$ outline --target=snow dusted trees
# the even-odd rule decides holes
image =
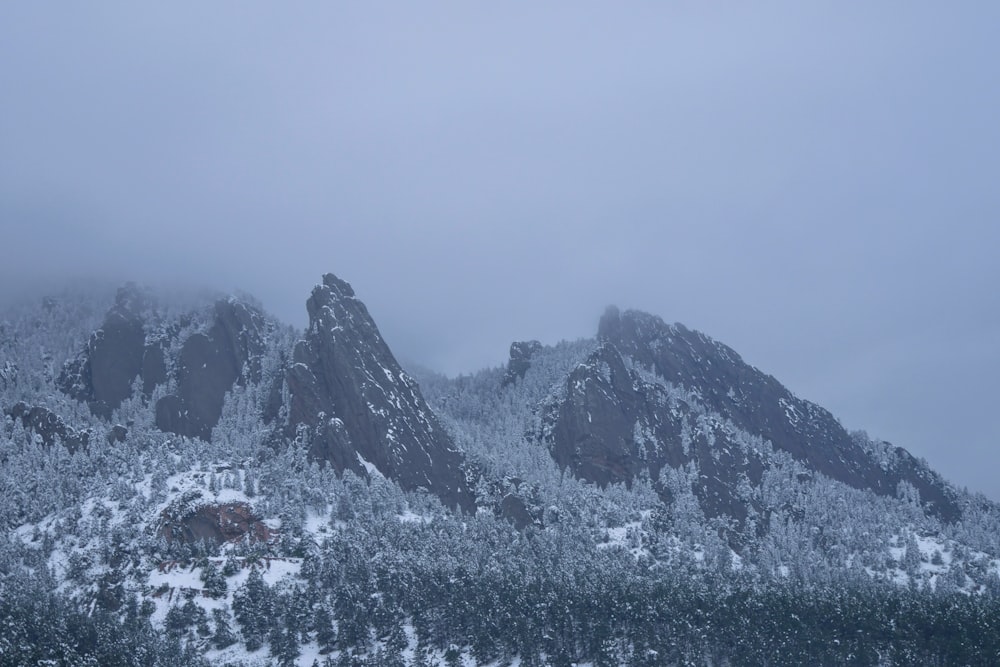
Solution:
[[[268,631],[273,621],[273,600],[270,588],[263,579],[261,573],[257,567],[251,567],[246,583],[234,593],[233,602],[233,611],[236,619],[240,626],[246,647],[248,651],[254,651],[262,646],[266,640]]]
[[[205,563],[201,575],[201,580],[203,584],[203,589],[206,596],[214,598],[218,598],[224,596],[227,590],[227,585],[226,578],[223,574],[211,559],[205,559]]]

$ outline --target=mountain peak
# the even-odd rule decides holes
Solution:
[[[374,471],[396,480],[405,489],[425,488],[437,494],[447,504],[471,511],[475,499],[465,480],[463,456],[425,402],[416,383],[403,372],[367,310],[348,284],[332,274],[325,274],[321,285],[316,286],[306,304],[310,320],[305,338],[296,344],[287,379],[291,397],[290,414],[291,426],[304,425],[309,430],[311,456],[332,464],[339,473],[348,468],[365,477]]]
[[[334,273],[325,273],[322,278],[324,286],[336,291],[340,296],[353,298],[355,296],[355,292],[349,283],[339,278]]]
[[[598,338],[601,340],[614,340],[620,335],[621,323],[621,313],[618,307],[614,305],[608,305],[600,319],[598,327]]]
[[[854,440],[828,410],[795,396],[774,378],[745,363],[737,352],[703,334],[641,311],[609,307],[599,321],[598,338],[603,344],[567,378],[566,398],[547,409],[550,427],[545,437],[560,466],[569,467],[579,476],[603,484],[631,480],[641,468],[648,468],[655,478],[664,466],[675,468],[690,461],[698,462],[707,480],[702,490],[706,513],[743,516],[747,509],[731,492],[744,476],[754,485],[768,462],[751,448],[739,454],[729,431],[736,430],[751,438],[759,438],[801,463],[805,468],[857,488],[892,497],[902,482],[914,486],[926,510],[950,521],[961,517],[953,490],[905,451],[887,464]],[[685,415],[712,414],[726,428],[705,430]],[[618,373],[605,372],[617,365]],[[687,434],[702,432],[700,439]]]

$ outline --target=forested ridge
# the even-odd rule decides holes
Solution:
[[[598,485],[556,462],[547,435],[554,410],[575,388],[565,379],[591,359],[600,341],[589,339],[534,348],[518,375],[505,366],[451,379],[412,365],[409,370],[452,441],[463,452],[465,480],[477,500],[473,512],[447,507],[438,495],[419,488],[405,491],[370,463],[341,471],[312,455],[314,431],[288,425],[282,378],[301,333],[268,319],[254,372],[231,384],[209,439],[162,431],[154,406],[177,391],[177,351],[192,334],[211,337],[218,310],[211,298],[196,306],[158,303],[156,324],[167,342],[165,383],[144,391],[140,381],[107,419],[56,386],[61,371],[75,359],[114,302],[110,296],[69,292],[26,302],[0,316],[0,530],[0,664],[88,665],[288,664],[349,665],[801,665],[991,665],[1000,662],[1000,514],[986,498],[954,489],[960,520],[937,516],[906,481],[888,495],[834,481],[718,412],[695,390],[670,382],[634,359],[625,360],[629,380],[677,422],[679,453],[722,442],[737,457],[763,461],[759,476],[741,475],[732,493],[748,510],[741,518],[706,510],[701,458],[651,471],[642,465],[628,482]],[[900,459],[894,448],[858,431],[851,442],[888,470]],[[634,441],[647,462],[666,445],[638,427]]]

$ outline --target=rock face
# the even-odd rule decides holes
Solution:
[[[533,355],[542,349],[541,343],[536,340],[515,342],[511,344],[509,354],[510,357],[507,366],[505,374],[501,383],[501,387],[505,387],[519,380],[523,379],[525,374],[531,365],[531,359]]]
[[[14,420],[19,420],[24,428],[31,431],[40,437],[44,445],[51,446],[60,441],[71,453],[89,445],[91,435],[89,430],[78,431],[69,426],[55,413],[43,407],[37,406],[30,406],[23,402],[19,402],[3,412]]]
[[[261,313],[255,309],[235,300],[222,300],[215,303],[213,323],[207,333],[196,333],[189,336],[181,347],[177,368],[177,392],[160,399],[156,405],[156,424],[162,431],[209,440],[213,429],[221,416],[225,395],[236,384],[260,380],[260,357],[263,351],[267,325]],[[161,353],[149,365],[156,374],[166,370]]]
[[[893,448],[890,461],[879,461],[849,435],[827,410],[796,397],[773,378],[746,364],[733,350],[697,332],[644,313],[611,309],[601,319],[598,335],[602,345],[568,376],[563,398],[546,406],[544,437],[556,461],[580,477],[602,484],[631,481],[641,470],[649,470],[655,480],[663,466],[677,468],[693,461],[698,464],[702,481],[697,490],[704,510],[711,515],[746,516],[747,506],[737,491],[742,481],[757,485],[768,462],[747,443],[747,436],[768,440],[776,450],[784,451],[811,470],[859,489],[868,489],[882,495],[895,495],[900,481],[914,485],[926,509],[950,521],[961,515],[953,493],[938,476],[900,448]]]
[[[291,395],[290,412],[291,428],[305,429],[312,456],[333,466],[339,472],[349,469],[366,477],[376,471],[398,482],[403,489],[425,488],[439,496],[447,505],[471,511],[476,503],[465,475],[464,455],[457,449],[424,400],[416,383],[400,368],[362,302],[356,298],[351,285],[328,273],[306,301],[310,322],[305,338],[296,345],[286,381]]]
[[[270,530],[245,502],[232,502],[220,504],[207,504],[182,514],[174,513],[170,509],[164,510],[161,516],[160,535],[169,542],[178,542],[189,544],[204,541],[217,544],[225,542],[235,542],[247,538],[252,542],[267,542],[271,536]]]
[[[68,395],[87,403],[92,413],[107,419],[122,402],[132,394],[132,384],[141,373],[146,352],[145,333],[141,313],[145,305],[142,293],[132,284],[118,290],[115,304],[108,313],[100,329],[93,333],[84,351],[75,359],[67,363],[57,381],[57,386]]]
[[[630,483],[645,469],[655,481],[665,467],[678,468],[692,462],[698,465],[701,478],[695,489],[703,510],[710,516],[726,514],[740,520],[746,518],[748,507],[736,495],[740,479],[745,478],[755,485],[761,481],[763,461],[735,444],[722,424],[703,417],[698,407],[658,383],[645,381],[626,365],[626,361],[612,344],[605,342],[568,376],[564,398],[548,406],[544,418],[546,439],[556,462],[579,477],[605,486],[612,483]]]
[[[218,300],[212,306],[206,331],[193,333],[184,338],[182,333],[194,320],[196,313],[190,313],[167,325],[159,321],[150,299],[134,285],[128,285],[120,290],[100,329],[93,333],[84,350],[64,366],[56,385],[68,395],[87,403],[93,414],[109,419],[122,402],[133,395],[134,384],[139,381],[144,397],[151,397],[156,387],[173,380],[176,390],[155,402],[155,419],[157,427],[166,432],[208,440],[221,415],[225,395],[234,385],[261,381],[261,359],[270,325],[258,310],[235,299]]]

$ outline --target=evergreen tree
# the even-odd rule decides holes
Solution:
[[[450,645],[445,652],[445,663],[446,667],[461,667],[461,652],[458,646],[454,645]]]
[[[197,607],[190,598],[182,605],[173,605],[168,611],[165,618],[164,627],[172,637],[181,637],[185,635],[188,629],[196,623],[197,619]]]
[[[921,553],[915,536],[911,531],[907,536],[902,561],[902,569],[913,578],[918,573],[921,560]]]
[[[282,667],[294,666],[296,659],[300,654],[300,650],[297,632],[293,629],[288,628],[287,625],[278,623],[271,628],[269,635],[270,654],[276,658],[278,664]]]
[[[230,552],[225,559],[221,572],[224,577],[230,577],[238,573],[240,569],[240,562],[234,553]]]
[[[316,635],[316,640],[321,650],[327,650],[332,648],[336,642],[337,636],[333,621],[333,617],[325,604],[319,604],[316,610],[313,623],[315,627]]]
[[[227,589],[227,582],[225,576],[214,563],[211,559],[207,559],[200,578],[203,584],[204,594],[209,597],[218,598],[225,596]]]
[[[273,596],[257,567],[252,567],[246,583],[234,593],[233,602],[233,612],[241,628],[247,650],[254,651],[261,647],[273,622],[272,614],[273,610]]]
[[[215,632],[212,638],[212,644],[218,649],[223,649],[233,644],[237,641],[236,637],[231,628],[229,621],[229,612],[224,608],[217,608],[213,610],[213,619],[215,626]]]

